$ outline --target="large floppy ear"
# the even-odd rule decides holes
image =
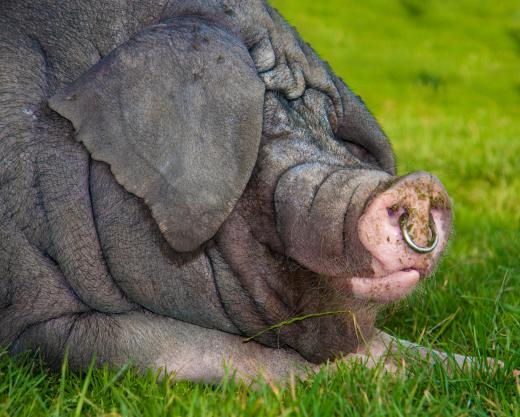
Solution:
[[[74,82],[51,98],[48,103],[52,109],[71,121],[76,131],[76,139],[84,143],[93,158],[108,163],[117,181],[128,191],[144,199],[164,236],[176,251],[191,251],[212,237],[232,210],[247,184],[256,160],[261,136],[264,89],[246,47],[232,33],[199,17],[184,17],[170,20],[144,30],[113,51]]]

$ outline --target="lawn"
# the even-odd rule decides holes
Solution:
[[[379,324],[392,334],[446,351],[501,358],[507,369],[490,374],[476,372],[447,374],[441,367],[412,365],[405,379],[356,366],[333,373],[324,372],[311,380],[278,387],[263,384],[255,391],[233,383],[216,387],[186,383],[157,382],[154,375],[139,376],[130,368],[117,373],[99,369],[79,377],[64,370],[61,375],[48,374],[38,362],[29,358],[15,363],[0,353],[0,416],[72,415],[149,416],[219,415],[284,416],[380,415],[425,416],[454,415],[520,415],[520,381],[511,376],[511,369],[520,367],[520,5],[516,0],[461,0],[446,2],[427,0],[277,0],[272,2],[368,105],[393,141],[401,173],[419,169],[433,172],[445,183],[455,207],[455,232],[447,254],[435,276],[412,297],[387,309]]]

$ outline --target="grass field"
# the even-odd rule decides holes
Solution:
[[[185,383],[156,382],[154,375],[138,376],[129,368],[116,373],[100,370],[79,377],[65,371],[60,375],[49,375],[38,363],[28,359],[14,363],[4,355],[0,355],[0,416],[72,415],[143,416],[225,415],[276,416],[390,415],[409,416],[520,415],[520,382],[511,376],[511,369],[520,367],[520,4],[516,1],[461,0],[446,2],[427,0],[277,0],[272,2],[365,101],[391,137],[399,162],[400,173],[418,169],[432,171],[444,182],[455,203],[455,232],[449,251],[435,277],[411,298],[387,309],[379,324],[393,334],[447,351],[501,358],[507,368],[492,375],[478,372],[447,375],[441,367],[411,366],[407,379],[357,367],[319,374],[315,379],[281,388],[263,384],[257,392],[232,384],[215,387]]]

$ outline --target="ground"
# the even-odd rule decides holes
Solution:
[[[117,373],[102,370],[74,376],[64,368],[61,376],[47,373],[38,362],[28,358],[15,363],[0,353],[0,416],[73,415],[149,416],[234,415],[268,416],[397,415],[509,415],[520,416],[520,381],[512,376],[511,369],[520,367],[520,6],[516,1],[459,0],[448,2],[429,0],[326,0],[276,0],[272,2],[328,62],[366,102],[393,141],[401,173],[419,169],[431,171],[443,181],[453,199],[455,211],[455,232],[449,250],[435,276],[412,297],[386,310],[379,323],[392,334],[446,351],[501,358],[507,368],[494,374],[478,373],[448,375],[441,367],[432,368],[418,363],[409,367],[406,378],[388,375],[378,370],[344,367],[335,373],[322,373],[309,381],[290,384],[284,388],[263,384],[255,391],[231,383],[216,387],[184,383],[156,382],[155,375],[140,376],[126,368]]]

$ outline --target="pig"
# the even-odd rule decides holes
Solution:
[[[275,381],[341,358],[364,358],[396,368],[387,357],[400,343],[374,327],[377,312],[385,305],[408,296],[434,270],[448,242],[452,221],[450,198],[439,180],[425,171],[396,176],[395,158],[389,141],[365,105],[269,4],[261,0],[180,0],[52,1],[6,0],[0,11],[0,345],[14,355],[27,350],[39,351],[50,368],[60,367],[66,351],[71,369],[84,369],[95,355],[97,365],[119,366],[130,361],[140,368],[174,371],[178,379],[219,382],[230,367],[244,380],[260,374]],[[408,343],[407,347],[426,354],[424,349]]]

